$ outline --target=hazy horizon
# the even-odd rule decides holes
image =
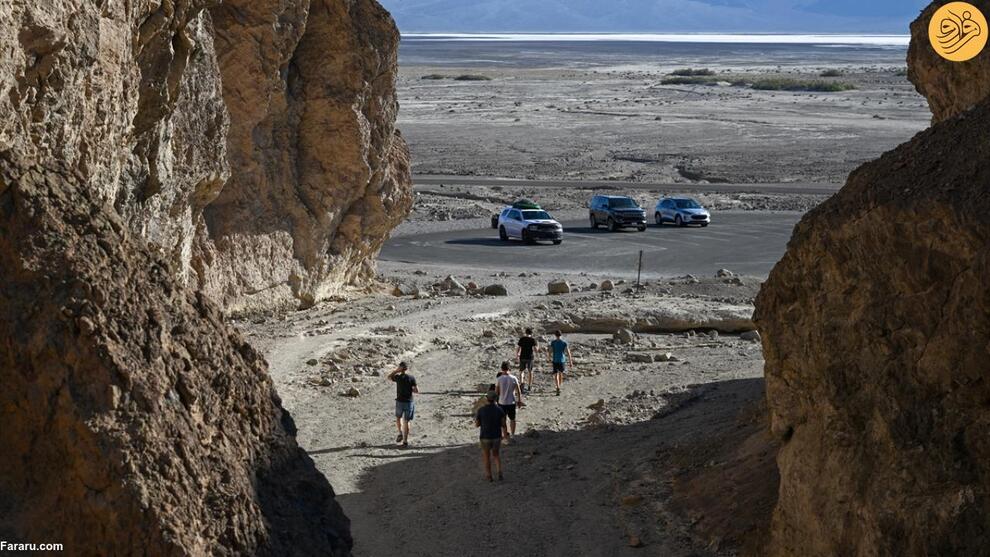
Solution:
[[[856,0],[614,0],[606,4],[596,0],[415,0],[380,0],[395,18],[400,30],[405,34],[424,33],[621,33],[654,34],[658,33],[767,34],[832,34],[869,35],[908,34],[910,23],[927,4],[927,0],[877,0],[867,3]]]

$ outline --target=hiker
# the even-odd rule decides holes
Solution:
[[[556,395],[560,396],[560,388],[562,384],[568,363],[573,364],[573,358],[568,343],[561,338],[562,334],[560,330],[554,332],[555,339],[550,344],[550,356],[556,389]]]
[[[496,388],[496,393],[498,396],[498,404],[508,419],[508,429],[503,432],[503,438],[507,440],[515,434],[516,414],[517,405],[520,407],[524,406],[521,389],[518,379],[513,375],[508,361],[504,361],[501,365],[501,372],[497,379]]]
[[[531,328],[527,328],[524,335],[517,341],[516,359],[519,365],[522,392],[529,393],[534,385],[534,377],[533,370],[535,358],[539,351],[539,345],[537,340],[532,336],[533,332]]]
[[[502,433],[506,426],[506,415],[496,403],[497,395],[493,392],[487,392],[486,397],[486,404],[479,409],[475,416],[475,425],[480,428],[480,445],[482,450],[485,478],[489,481],[493,481],[492,468],[493,459],[498,480],[503,480],[503,469],[500,457],[500,449]]]
[[[398,432],[395,443],[400,443],[403,448],[408,446],[410,423],[414,418],[415,410],[413,394],[419,392],[415,378],[407,373],[408,367],[405,362],[400,362],[395,370],[389,373],[386,378],[396,383],[396,399],[395,407],[396,425]]]

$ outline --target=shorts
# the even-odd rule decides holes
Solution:
[[[506,405],[499,404],[499,406],[503,411],[508,419],[512,421],[516,420],[516,404]]]
[[[403,418],[407,421],[411,421],[414,419],[415,409],[415,405],[413,401],[396,401],[395,410],[395,418]]]
[[[501,439],[480,439],[480,445],[483,450],[499,450],[501,443]]]
[[[553,362],[552,367],[554,373],[565,373],[565,369],[566,365],[564,362]]]
[[[534,359],[520,359],[519,366],[519,371],[527,371],[525,370],[532,371],[534,364]]]

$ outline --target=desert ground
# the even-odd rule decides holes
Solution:
[[[525,555],[733,555],[757,539],[775,500],[776,470],[761,408],[763,355],[751,320],[754,298],[772,265],[782,254],[793,223],[828,196],[855,166],[908,139],[928,124],[928,110],[903,75],[903,50],[794,52],[782,50],[640,53],[598,49],[467,45],[457,48],[430,45],[403,47],[400,126],[411,146],[415,173],[448,177],[418,186],[415,208],[382,253],[377,284],[303,311],[238,317],[237,324],[267,357],[281,397],[295,419],[300,442],[330,481],[352,523],[356,555],[487,555],[494,551]],[[519,415],[517,435],[504,449],[506,480],[483,482],[472,411],[503,360],[512,360],[516,339],[526,326],[545,341],[552,330],[563,329],[576,358],[561,395],[554,396],[545,361]],[[596,192],[631,193],[650,211],[659,195],[691,194],[713,211],[714,222],[707,230],[652,227],[642,234],[582,235],[586,201]],[[520,196],[537,199],[567,226],[564,246],[501,246],[489,226],[490,214]],[[393,414],[394,386],[383,377],[401,360],[409,362],[420,389],[409,448],[396,447]],[[599,180],[643,183],[643,188],[477,185],[456,176],[484,176],[536,180]],[[841,80],[855,88],[836,92],[764,91],[733,84],[765,78]],[[711,69],[714,79],[709,84],[663,84],[673,71],[687,67]],[[655,264],[637,286],[630,258],[642,248]],[[548,282],[568,281],[570,293],[549,295]],[[781,194],[763,185],[818,184]],[[724,263],[734,251],[753,264],[736,268]],[[622,254],[622,267],[601,266],[604,254]],[[483,75],[486,79],[457,81],[459,75]],[[841,76],[820,77],[831,68]]]

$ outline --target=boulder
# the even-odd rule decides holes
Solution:
[[[395,286],[392,292],[392,295],[397,297],[412,296],[416,296],[420,291],[419,287],[415,285],[403,283],[400,283]]]
[[[666,362],[677,361],[675,357],[670,353],[662,353],[658,355],[657,354],[654,360],[657,362]]]
[[[948,62],[936,53],[929,43],[929,23],[935,11],[944,3],[937,2],[930,5],[911,26],[912,39],[908,55],[908,76],[920,94],[926,97],[933,115],[933,122],[940,122],[970,109],[990,95],[990,58],[984,53],[969,61],[962,63]],[[967,0],[986,15],[990,15],[990,0]]]
[[[614,283],[610,280],[606,280],[602,281],[599,287],[601,291],[612,291],[615,287]]]
[[[950,117],[984,95],[986,55],[971,63],[936,62],[921,28],[928,23],[924,15],[913,27],[916,36],[911,49],[911,76],[920,90],[929,92],[938,125],[852,173],[844,189],[809,213],[798,223],[785,255],[772,272],[757,299],[756,318],[765,348],[768,404],[773,432],[783,445],[777,457],[781,478],[780,492],[768,541],[767,555],[977,555],[987,553],[990,499],[990,447],[986,433],[990,427],[990,383],[986,379],[990,332],[990,195],[986,192],[990,177],[990,105],[985,98],[962,117]]]
[[[613,335],[613,340],[622,344],[630,344],[634,342],[636,337],[635,333],[628,329],[622,328],[616,331]]]
[[[548,293],[552,295],[566,294],[571,292],[571,288],[570,284],[566,281],[562,280],[556,280],[548,283]]]
[[[361,396],[360,390],[356,387],[353,386],[341,392],[341,396],[352,398],[356,398]],[[355,377],[351,379],[356,379]]]
[[[500,284],[494,284],[485,287],[483,291],[484,295],[495,296],[507,296],[508,294],[507,290],[505,286]]]
[[[732,271],[723,268],[718,270],[715,274],[715,278],[731,278],[737,276]]]
[[[631,352],[626,354],[626,361],[636,363],[654,363],[654,356],[649,353],[639,353]]]
[[[754,330],[755,331],[748,331],[744,332],[740,335],[740,339],[746,341],[754,342],[757,343],[762,341],[761,336],[759,332]]]

